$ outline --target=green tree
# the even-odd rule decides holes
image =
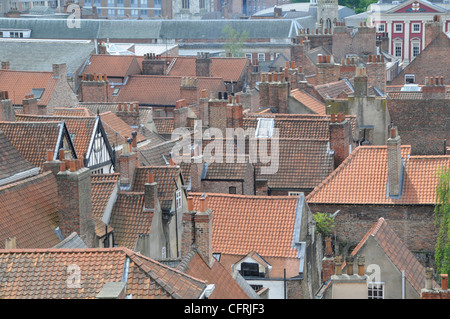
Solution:
[[[231,55],[233,57],[244,57],[243,47],[244,49],[244,43],[248,38],[248,33],[245,29],[242,33],[237,32],[234,28],[227,24],[222,30],[222,37],[225,41],[224,49],[227,56]]]
[[[331,235],[332,231],[335,226],[334,220],[333,216],[329,213],[322,213],[318,212],[314,214],[313,215],[313,219],[315,220],[316,224],[316,232],[320,233],[323,237],[327,237]]]
[[[435,260],[437,272],[441,274],[450,274],[450,168],[442,168],[437,171],[438,183],[436,190],[436,203],[434,211],[435,215],[435,224],[439,229],[437,242],[435,248]]]

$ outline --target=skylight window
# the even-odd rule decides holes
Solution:
[[[35,98],[40,99],[45,89],[41,88],[36,88],[32,89],[30,94],[34,96]]]
[[[258,138],[269,138],[271,137],[273,133],[274,123],[274,119],[272,118],[259,118],[256,130],[255,135]]]

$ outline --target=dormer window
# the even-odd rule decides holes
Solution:
[[[257,277],[260,275],[259,270],[259,266],[257,263],[243,262],[241,265],[241,267],[240,274],[244,277],[248,276]]]

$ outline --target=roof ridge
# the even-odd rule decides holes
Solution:
[[[18,186],[26,184],[34,181],[34,180],[46,177],[48,175],[52,174],[52,172],[50,171],[46,171],[30,177],[28,178],[22,179],[18,181],[11,183],[6,184],[2,186],[0,186],[0,192],[7,189]]]
[[[209,193],[205,192],[205,194],[209,197],[220,197],[241,198],[257,199],[274,200],[282,200],[287,199],[297,200],[299,199],[295,196],[285,196],[287,195],[281,196],[274,196],[254,195],[244,195],[236,194],[216,193]],[[201,192],[190,192],[188,196],[194,196],[192,197],[200,196],[204,193]]]

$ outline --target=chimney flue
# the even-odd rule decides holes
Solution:
[[[336,256],[335,261],[335,275],[339,276],[342,275],[342,256]]]
[[[352,256],[348,256],[346,257],[347,271],[347,275],[353,275],[354,273],[353,274],[353,269],[354,257]]]

